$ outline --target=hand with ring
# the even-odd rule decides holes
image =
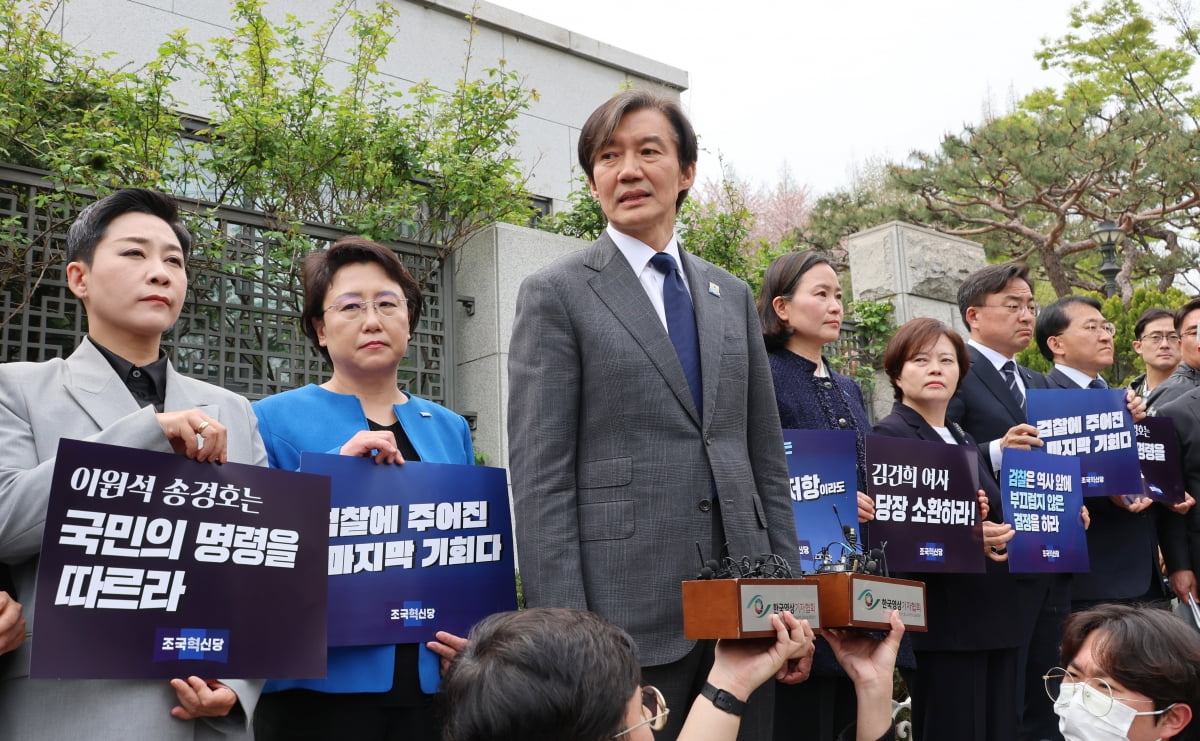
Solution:
[[[160,413],[156,415],[158,421],[173,450],[197,461],[223,463],[227,461],[227,428],[219,422],[210,418],[198,409],[184,410]]]

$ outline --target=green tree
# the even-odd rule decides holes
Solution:
[[[470,74],[472,26],[462,76],[451,91],[441,91],[427,81],[402,91],[378,73],[378,65],[394,41],[395,6],[383,2],[365,11],[349,0],[335,2],[328,20],[311,34],[308,25],[289,15],[280,25],[272,24],[264,15],[264,0],[237,0],[232,9],[233,33],[197,47],[178,32],[164,48],[162,56],[197,74],[216,108],[213,125],[184,146],[182,188],[268,213],[285,233],[289,224],[314,220],[380,239],[411,239],[436,245],[443,257],[493,220],[525,224],[532,212],[514,148],[516,142],[515,119],[535,96],[502,61],[475,77]],[[346,70],[349,78],[340,90],[331,85],[329,46],[335,31],[346,22],[353,41]],[[283,254],[272,255],[272,263],[290,265],[289,245],[283,239]]]
[[[607,220],[598,201],[592,195],[585,176],[579,178],[579,187],[570,194],[569,199],[571,207],[541,219],[536,226],[542,230],[590,241],[597,240],[607,225]]]
[[[137,71],[107,69],[100,61],[81,54],[51,30],[49,20],[58,3],[51,0],[36,0],[25,4],[0,3],[0,161],[43,171],[61,190],[52,196],[41,192],[14,210],[22,213],[0,221],[0,290],[11,294],[10,312],[0,316],[0,329],[18,317],[55,261],[44,257],[53,236],[64,232],[71,214],[95,192],[101,192],[129,182],[160,186],[164,181],[174,145],[178,142],[179,119],[170,113],[174,105],[167,88],[174,77],[171,63],[156,61]],[[51,220],[28,223],[27,213],[51,213]],[[29,194],[18,191],[11,196],[19,203]]]
[[[836,259],[840,274],[848,270],[846,247],[848,237],[858,232],[895,220],[913,221],[911,214],[920,208],[920,199],[900,188],[891,175],[892,164],[882,159],[871,159],[858,169],[848,187],[822,196],[816,200],[805,225],[794,237],[795,249],[815,249]]]
[[[721,180],[707,188],[711,194],[705,199],[695,187],[680,211],[678,228],[681,240],[691,252],[727,270],[748,283],[756,290],[761,283],[763,268],[750,244],[749,235],[754,226],[755,217],[747,206],[744,186],[721,158]]]
[[[890,301],[863,300],[850,302],[846,305],[847,328],[852,327],[853,343],[839,342],[829,354],[829,360],[837,371],[852,378],[862,390],[867,409],[873,409],[878,371],[882,366],[883,355],[888,342],[895,331],[894,306]]]
[[[1177,275],[1195,265],[1196,251],[1188,246],[1200,223],[1200,191],[1193,176],[1200,158],[1200,132],[1196,125],[1200,103],[1186,82],[1198,51],[1184,33],[1171,45],[1159,41],[1154,23],[1133,0],[1105,0],[1096,7],[1084,2],[1070,12],[1071,31],[1059,39],[1045,42],[1037,56],[1046,68],[1060,69],[1067,79],[1061,89],[1043,89],[1026,96],[1013,111],[946,137],[937,152],[913,154],[907,164],[890,167],[889,184],[916,198],[918,202],[863,203],[845,195],[819,204],[812,221],[822,220],[825,235],[861,228],[862,215],[898,218],[983,242],[991,258],[1025,260],[1040,266],[1057,296],[1101,288],[1095,242],[1090,234],[1100,220],[1113,220],[1126,232],[1117,282],[1122,300],[1128,305],[1137,286],[1165,290]]]
[[[196,225],[198,267],[294,287],[298,254],[313,248],[295,229],[303,222],[319,222],[380,239],[411,239],[433,246],[442,260],[481,227],[494,221],[525,223],[532,214],[515,148],[515,119],[536,96],[502,60],[477,74],[471,71],[473,31],[467,40],[463,74],[449,91],[424,82],[404,91],[379,72],[378,64],[395,40],[396,9],[390,3],[335,2],[326,21],[315,28],[290,16],[274,24],[263,14],[265,0],[239,0],[231,6],[231,32],[199,46],[180,30],[163,40],[158,57],[138,69],[108,70],[102,61],[80,53],[51,30],[50,19],[59,2],[36,0],[29,4],[0,4],[0,160],[48,171],[58,185],[65,219],[73,204],[121,186],[142,185],[265,213],[268,221],[266,240],[222,233],[211,218]],[[0,227],[0,289],[24,283],[25,274],[44,275],[56,258],[33,260],[26,226],[17,219]],[[170,85],[183,70],[199,77],[216,112],[212,123],[184,137]],[[348,60],[341,89],[332,86],[330,45],[337,30],[348,26],[351,44],[338,52]],[[259,252],[255,261],[227,260],[233,241]],[[43,248],[64,224],[37,225]]]

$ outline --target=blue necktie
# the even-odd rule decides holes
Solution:
[[[1098,377],[1098,378],[1091,380],[1088,385],[1088,389],[1107,389],[1108,387],[1107,383],[1103,379]]]
[[[1021,409],[1022,413],[1026,412],[1025,398],[1017,382],[1015,362],[1009,360],[1002,365],[1001,371],[1009,387],[1011,393]]]
[[[702,413],[701,373],[697,329],[691,299],[673,256],[660,251],[649,260],[653,267],[664,275],[663,296],[668,332],[688,382],[698,415]]]

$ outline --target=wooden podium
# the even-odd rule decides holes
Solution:
[[[819,581],[815,578],[785,579],[739,578],[682,581],[684,636],[689,639],[707,639],[773,637],[775,633],[770,624],[770,615],[788,610],[798,619],[807,619],[813,629],[820,627],[820,612],[818,604]]]
[[[889,631],[888,615],[892,609],[898,610],[907,632],[924,632],[928,631],[924,582],[850,572],[815,573],[811,578],[818,586],[821,628],[853,628]]]
[[[925,596],[925,586],[922,582],[850,572],[831,572],[811,575],[800,579],[772,579],[748,578],[682,581],[684,636],[689,639],[710,639],[771,637],[770,615],[788,610],[798,619],[806,619],[814,630],[825,628],[847,628],[888,631],[891,627],[887,617],[891,610],[898,610],[907,631],[924,632],[928,631]]]

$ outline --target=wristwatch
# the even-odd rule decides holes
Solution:
[[[745,708],[746,703],[737,699],[733,694],[713,686],[710,682],[706,682],[703,686],[700,694],[711,701],[716,708],[732,715],[741,716]]]

